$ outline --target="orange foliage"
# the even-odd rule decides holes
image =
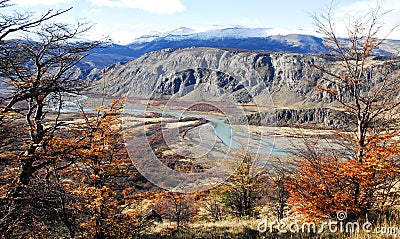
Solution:
[[[72,183],[68,182],[68,191],[74,195],[78,200],[71,205],[76,211],[77,214],[86,215],[80,219],[80,227],[82,234],[85,238],[122,238],[131,237],[138,229],[140,211],[134,209],[135,200],[128,198],[128,194],[132,189],[125,189],[117,179],[119,177],[126,178],[136,173],[132,166],[131,161],[124,147],[120,127],[119,110],[122,106],[124,101],[120,100],[112,102],[109,108],[105,107],[98,107],[99,113],[97,117],[89,118],[88,116],[83,129],[80,133],[80,138],[71,140],[78,146],[69,154],[76,160],[74,167],[70,167],[63,172],[69,175],[73,175],[74,179]]]
[[[354,219],[371,212],[383,212],[392,206],[399,203],[398,197],[399,192],[395,188],[398,182],[398,178],[400,170],[397,160],[397,156],[400,148],[394,138],[395,134],[386,134],[386,135],[374,138],[364,150],[365,154],[362,160],[357,160],[350,158],[345,154],[317,152],[313,155],[309,154],[299,160],[299,167],[295,174],[285,183],[290,193],[290,197],[289,201],[294,207],[294,211],[298,212],[309,217],[316,218],[326,216],[335,217],[338,211],[345,211],[349,214],[349,219]]]

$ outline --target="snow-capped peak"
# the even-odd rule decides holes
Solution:
[[[196,28],[180,27],[171,31],[163,32],[155,32],[135,39],[133,42],[134,43],[150,42],[154,40],[163,38],[164,39],[173,40],[185,38],[192,39],[190,38],[199,39],[224,38],[237,38],[260,37],[265,37],[270,36],[273,29],[269,28],[248,28],[236,25],[220,26],[222,25],[212,25],[212,26],[200,28]]]
[[[198,31],[195,30],[190,28],[184,27],[180,27],[178,28],[166,33],[165,35],[187,35],[192,34]]]

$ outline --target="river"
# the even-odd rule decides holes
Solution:
[[[219,115],[202,113],[196,112],[172,110],[160,110],[147,108],[143,109],[143,106],[132,106],[124,109],[125,113],[133,115],[147,113],[155,113],[173,116],[177,118],[189,118],[187,117],[204,118],[213,126],[213,132],[218,139],[226,146],[230,149],[237,149],[244,146],[246,140],[247,150],[257,153],[279,155],[288,155],[289,151],[284,149],[276,148],[274,144],[274,136],[265,137],[248,133],[248,125],[231,125],[227,123],[227,118]]]
[[[228,118],[219,115],[196,112],[172,110],[171,109],[165,110],[152,109],[145,107],[147,106],[130,104],[124,108],[124,113],[134,115],[146,113],[156,113],[173,116],[177,119],[191,117],[207,119],[207,122],[211,124],[213,129],[213,134],[229,149],[236,149],[241,148],[245,144],[247,145],[246,149],[253,152],[257,153],[277,155],[288,155],[290,151],[275,147],[274,142],[276,138],[272,136],[268,137],[260,136],[249,133],[248,129],[246,129],[247,125],[233,125],[226,123]],[[87,101],[88,97],[84,96],[80,96],[73,94],[68,94],[67,99],[63,103],[62,113],[79,112],[82,102]],[[96,107],[85,106],[85,111],[88,112],[92,111]]]

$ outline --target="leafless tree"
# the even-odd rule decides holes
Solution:
[[[49,170],[57,171],[70,164],[56,165],[55,161],[61,154],[65,154],[68,150],[62,150],[49,152],[46,147],[56,133],[61,134],[60,130],[63,123],[60,118],[61,109],[63,98],[67,93],[79,94],[87,85],[78,79],[75,70],[76,65],[87,56],[90,50],[100,46],[102,42],[85,40],[81,37],[91,28],[87,23],[78,23],[74,25],[53,22],[56,17],[69,11],[70,9],[56,11],[50,10],[37,18],[31,13],[25,13],[15,12],[10,15],[0,13],[0,84],[2,88],[0,104],[0,122],[1,132],[10,132],[19,134],[2,134],[2,141],[10,150],[2,162],[0,177],[2,181],[1,187],[0,214],[0,231],[3,236],[8,237],[17,230],[23,238],[29,230],[35,230],[35,226],[41,227],[57,228],[56,224],[64,221],[64,225],[73,223],[67,216],[69,210],[64,210],[68,197],[55,179],[45,176],[50,175]],[[0,9],[12,7],[9,0],[1,0]]]
[[[377,57],[378,51],[388,36],[397,26],[393,27],[388,33],[382,36],[382,19],[388,12],[383,11],[379,6],[362,15],[356,15],[348,16],[347,31],[347,38],[339,38],[336,28],[333,3],[327,10],[312,15],[316,28],[323,36],[324,43],[330,51],[337,67],[329,67],[318,65],[311,65],[324,74],[323,79],[329,83],[325,86],[321,85],[316,86],[317,90],[330,94],[342,107],[346,114],[354,124],[356,143],[359,149],[355,156],[358,161],[362,161],[364,148],[378,135],[397,126],[400,101],[399,95],[400,91],[399,76],[399,59],[394,56],[390,57],[386,56]]]
[[[99,42],[80,40],[79,37],[89,29],[86,25],[79,23],[75,26],[59,23],[45,23],[46,18],[41,18],[41,26],[37,29],[31,29],[24,39],[8,40],[1,41],[0,50],[0,56],[2,60],[0,64],[0,73],[4,84],[8,85],[10,91],[5,98],[5,106],[1,108],[0,117],[1,122],[9,113],[15,113],[24,117],[28,126],[29,138],[25,152],[21,157],[22,168],[19,179],[22,184],[28,184],[33,173],[47,165],[50,161],[42,161],[35,156],[38,151],[45,149],[46,145],[45,139],[49,137],[62,123],[57,115],[51,125],[45,126],[45,117],[49,110],[51,102],[57,101],[60,107],[64,93],[72,93],[79,94],[86,86],[82,80],[77,79],[74,68],[87,54],[89,50],[99,46]]]
[[[213,220],[218,221],[222,220],[225,214],[225,209],[223,203],[222,203],[218,200],[216,195],[213,194],[215,193],[210,193],[210,195],[204,199],[204,208]]]
[[[327,10],[312,15],[317,29],[322,35],[326,46],[329,51],[330,65],[321,65],[313,64],[312,67],[323,74],[323,79],[315,86],[318,91],[326,93],[332,97],[344,113],[341,117],[346,117],[351,124],[346,132],[338,130],[333,136],[335,143],[331,143],[319,145],[311,140],[305,138],[305,147],[297,153],[298,158],[296,162],[299,170],[295,170],[289,182],[291,194],[290,201],[297,205],[298,211],[313,216],[327,216],[336,217],[336,211],[344,210],[348,211],[348,220],[356,219],[367,214],[381,211],[382,205],[387,209],[399,203],[398,190],[393,186],[399,182],[399,152],[397,136],[399,127],[400,86],[399,79],[400,67],[398,55],[382,55],[380,49],[386,40],[387,34],[382,35],[382,18],[387,14],[379,6],[371,9],[363,15],[348,15],[346,28],[347,36],[343,38],[339,37],[335,24],[337,20],[332,4]]]
[[[4,14],[0,14],[0,41],[3,41],[6,37],[12,35],[10,34],[16,33],[25,32],[30,30],[41,25],[45,22],[66,12],[70,10],[71,8],[57,11],[50,10],[38,17],[34,17],[32,13],[27,12],[23,13],[19,12],[15,12],[10,15]],[[14,4],[10,4],[11,0],[0,0],[0,9],[11,7]]]
[[[284,218],[285,214],[288,210],[288,205],[287,201],[289,197],[289,193],[286,187],[286,180],[290,177],[291,173],[291,165],[282,161],[283,160],[279,159],[274,160],[270,163],[271,167],[266,175],[268,179],[267,199],[276,215],[279,220]]]
[[[195,216],[197,212],[197,208],[194,203],[194,200],[191,195],[180,194],[174,193],[168,193],[164,198],[164,199],[157,204],[155,210],[164,218],[177,223],[177,230],[181,229],[183,223],[189,222]]]

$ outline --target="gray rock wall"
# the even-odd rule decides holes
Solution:
[[[260,124],[261,119],[270,124],[289,126],[299,124],[308,124],[328,128],[346,127],[352,122],[342,122],[341,112],[331,109],[339,106],[328,93],[315,91],[314,86],[318,84],[328,88],[332,87],[331,82],[324,79],[320,71],[310,66],[314,64],[338,72],[341,64],[331,56],[293,53],[280,53],[253,51],[225,50],[210,48],[189,48],[176,50],[168,49],[144,55],[123,65],[119,65],[115,67],[99,81],[98,87],[94,88],[94,92],[100,92],[100,86],[106,85],[106,92],[110,95],[118,97],[129,97],[145,99],[176,96],[185,100],[210,101],[233,101],[240,103],[255,104],[259,106],[278,109],[273,113],[269,112],[260,112],[249,115],[247,120],[253,124]],[[346,89],[336,89],[342,99],[351,100]],[[391,68],[387,68],[390,72],[399,69],[398,64]],[[240,117],[236,120],[238,123],[246,121]],[[375,59],[383,63],[385,59]],[[364,91],[368,94],[368,87]]]

